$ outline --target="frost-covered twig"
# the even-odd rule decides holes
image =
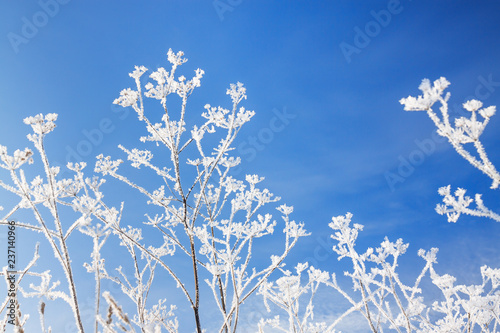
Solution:
[[[487,208],[482,201],[481,194],[476,194],[474,199],[467,196],[465,196],[466,190],[461,188],[458,188],[453,195],[451,194],[450,185],[439,188],[439,194],[443,196],[443,201],[444,205],[437,205],[436,210],[440,215],[446,214],[448,218],[448,222],[456,222],[461,214],[466,214],[471,216],[486,217],[498,222],[500,222],[500,215]],[[474,202],[476,203],[476,209],[470,209],[469,205]]]
[[[473,166],[488,176],[492,182],[491,189],[497,189],[500,184],[500,174],[488,157],[482,143],[479,139],[490,119],[496,112],[496,106],[483,107],[483,102],[476,100],[469,100],[463,104],[464,109],[472,113],[470,118],[462,117],[455,119],[454,127],[450,122],[448,111],[449,92],[444,95],[444,91],[451,83],[442,77],[431,84],[428,79],[424,79],[419,87],[423,94],[417,97],[410,96],[400,100],[406,111],[426,111],[436,126],[438,134],[447,138],[456,151]],[[463,197],[465,190],[459,188],[455,193],[456,199],[450,195],[450,186],[439,188],[439,192],[443,197],[444,205],[438,205],[436,209],[439,214],[446,214],[449,222],[456,222],[460,214],[488,217],[500,223],[500,216],[484,206],[480,194],[476,194],[475,198],[477,209],[467,208],[473,199]],[[440,103],[440,117],[435,113],[432,108],[436,101]],[[464,146],[469,143],[473,144],[476,157]]]

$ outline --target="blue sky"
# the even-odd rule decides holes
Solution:
[[[399,165],[421,150],[416,142],[433,140],[434,126],[425,113],[405,113],[398,99],[419,93],[417,88],[423,78],[436,79],[444,75],[451,83],[451,106],[459,105],[471,96],[482,99],[485,105],[500,105],[500,42],[500,1],[263,1],[251,0],[189,1],[61,1],[57,8],[43,5],[46,1],[0,1],[0,144],[8,146],[10,151],[27,146],[28,127],[21,120],[33,114],[54,112],[59,114],[58,128],[47,140],[50,157],[62,164],[80,148],[79,157],[91,164],[99,153],[121,157],[117,144],[139,147],[137,139],[144,131],[133,112],[111,106],[121,89],[131,86],[133,82],[128,76],[134,65],[144,65],[150,69],[168,65],[165,58],[168,49],[183,50],[189,60],[182,70],[188,77],[198,66],[207,73],[191,99],[191,114],[201,112],[204,104],[230,105],[225,92],[230,83],[243,82],[247,89],[246,108],[256,111],[256,116],[241,132],[236,150],[244,162],[241,173],[256,173],[267,178],[264,185],[295,208],[295,219],[305,222],[312,234],[290,257],[291,263],[313,257],[314,251],[329,235],[328,223],[332,216],[353,212],[355,222],[366,225],[358,243],[361,248],[378,245],[386,234],[393,240],[400,237],[411,244],[401,268],[412,274],[412,267],[420,262],[416,255],[418,248],[440,247],[440,272],[455,273],[462,283],[476,283],[481,264],[499,267],[500,250],[497,245],[500,228],[495,222],[466,217],[453,225],[435,213],[434,206],[441,201],[436,189],[449,184],[484,194],[485,202],[498,211],[498,193],[490,191],[488,178],[473,168],[445,143],[433,141],[435,146],[404,180],[391,188],[386,179],[387,172],[397,174]],[[493,117],[482,138],[492,162],[500,166],[499,140],[500,118]],[[87,140],[85,134],[99,128],[103,121],[112,127],[100,141],[85,151],[81,142]],[[335,271],[336,259],[332,253],[327,259],[317,263],[321,268]],[[269,131],[275,118],[289,115],[282,128]],[[35,32],[26,23],[39,23]],[[121,201],[110,192],[110,200]],[[1,193],[1,201],[10,200]],[[129,200],[133,194],[123,193]]]

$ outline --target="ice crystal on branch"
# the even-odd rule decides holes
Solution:
[[[139,93],[129,88],[125,89],[120,92],[120,97],[114,100],[114,104],[121,105],[119,106],[126,107],[136,105],[138,99]]]

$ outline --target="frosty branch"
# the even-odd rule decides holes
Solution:
[[[450,122],[448,108],[449,92],[444,95],[444,90],[451,84],[442,76],[440,79],[434,81],[432,86],[428,79],[424,79],[419,87],[423,94],[417,97],[410,96],[400,100],[406,111],[425,111],[437,127],[437,133],[447,139],[458,153],[472,165],[488,176],[492,182],[491,189],[497,189],[500,184],[500,174],[489,159],[480,138],[486,126],[496,111],[496,106],[483,107],[483,102],[476,100],[470,100],[463,104],[464,109],[471,113],[470,118],[462,117],[455,119],[454,126]],[[458,188],[452,196],[449,185],[439,189],[439,194],[443,196],[443,205],[438,205],[435,210],[442,215],[446,214],[449,222],[456,222],[461,214],[490,218],[500,223],[500,215],[485,207],[481,198],[481,194],[476,194],[474,199],[465,196],[466,190]],[[441,103],[439,116],[432,108],[437,102]],[[476,205],[475,209],[468,208],[474,201]],[[466,144],[472,144],[473,148],[466,148]],[[470,149],[475,150],[472,154]]]

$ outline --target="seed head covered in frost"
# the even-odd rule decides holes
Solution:
[[[277,207],[277,210],[281,212],[282,214],[286,215],[290,215],[293,211],[293,206],[288,206],[284,204]]]
[[[463,104],[463,107],[468,111],[473,112],[479,110],[483,105],[484,104],[480,101],[476,100],[469,100]]]
[[[42,134],[46,134],[52,131],[56,127],[55,122],[57,119],[58,115],[54,113],[50,113],[44,116],[41,114],[34,116],[28,117],[24,119],[24,123],[31,126],[34,132],[34,133],[42,135]]]
[[[235,105],[240,103],[242,100],[247,98],[246,93],[246,89],[243,85],[242,83],[238,82],[235,84],[230,84],[230,88],[227,90],[227,94],[230,95],[230,96],[232,100]]]
[[[0,164],[0,168],[1,167],[8,170],[13,170],[17,169],[25,163],[27,162],[30,164],[34,163],[32,158],[33,152],[27,148],[23,151],[19,150],[19,149],[15,151],[13,155],[11,156],[7,154],[7,147],[0,145],[0,159],[3,163]]]
[[[109,155],[105,157],[101,154],[96,157],[98,159],[97,160],[94,171],[100,173],[104,175],[116,173],[116,172],[118,170],[118,166],[124,161],[120,160],[113,161]]]
[[[171,74],[162,67],[160,67],[154,72],[149,77],[157,82],[156,86],[150,82],[146,84],[145,88],[146,88],[145,96],[151,98],[164,101],[168,95],[176,92],[178,83]]]
[[[168,53],[167,51],[167,58],[170,63],[175,66],[179,66],[186,62],[187,62],[188,59],[187,58],[183,58],[184,54],[184,52],[183,51],[179,51],[176,53],[173,52],[172,49],[169,49]]]
[[[401,99],[400,103],[404,105],[404,109],[407,111],[421,111],[428,110],[434,103],[440,99],[443,92],[451,83],[444,78],[444,76],[433,82],[433,86],[431,86],[430,80],[424,79],[419,87],[419,89],[424,93],[416,98],[411,96]]]
[[[129,76],[135,79],[139,79],[148,69],[144,66],[135,66],[135,70],[131,73],[129,73]]]
[[[182,98],[187,98],[192,92],[195,88],[200,87],[201,83],[201,79],[204,75],[204,71],[198,68],[195,72],[195,76],[190,80],[185,80],[187,79],[183,76],[179,77],[178,79],[178,83],[177,94]]]
[[[438,248],[431,248],[431,250],[427,251],[423,250],[425,249],[421,249],[418,251],[418,255],[428,262],[431,263],[437,263],[437,258]]]
[[[114,100],[113,104],[121,105],[119,106],[126,107],[136,105],[138,100],[139,94],[138,92],[133,90],[129,88],[125,89],[123,89],[120,93],[120,97]]]
[[[496,106],[489,106],[489,107],[479,110],[480,115],[485,118],[489,118],[493,116],[495,114],[496,110]]]
[[[257,175],[246,175],[246,177],[245,177],[247,182],[252,185],[255,185],[260,182],[264,180],[265,179],[264,177],[260,177]]]

